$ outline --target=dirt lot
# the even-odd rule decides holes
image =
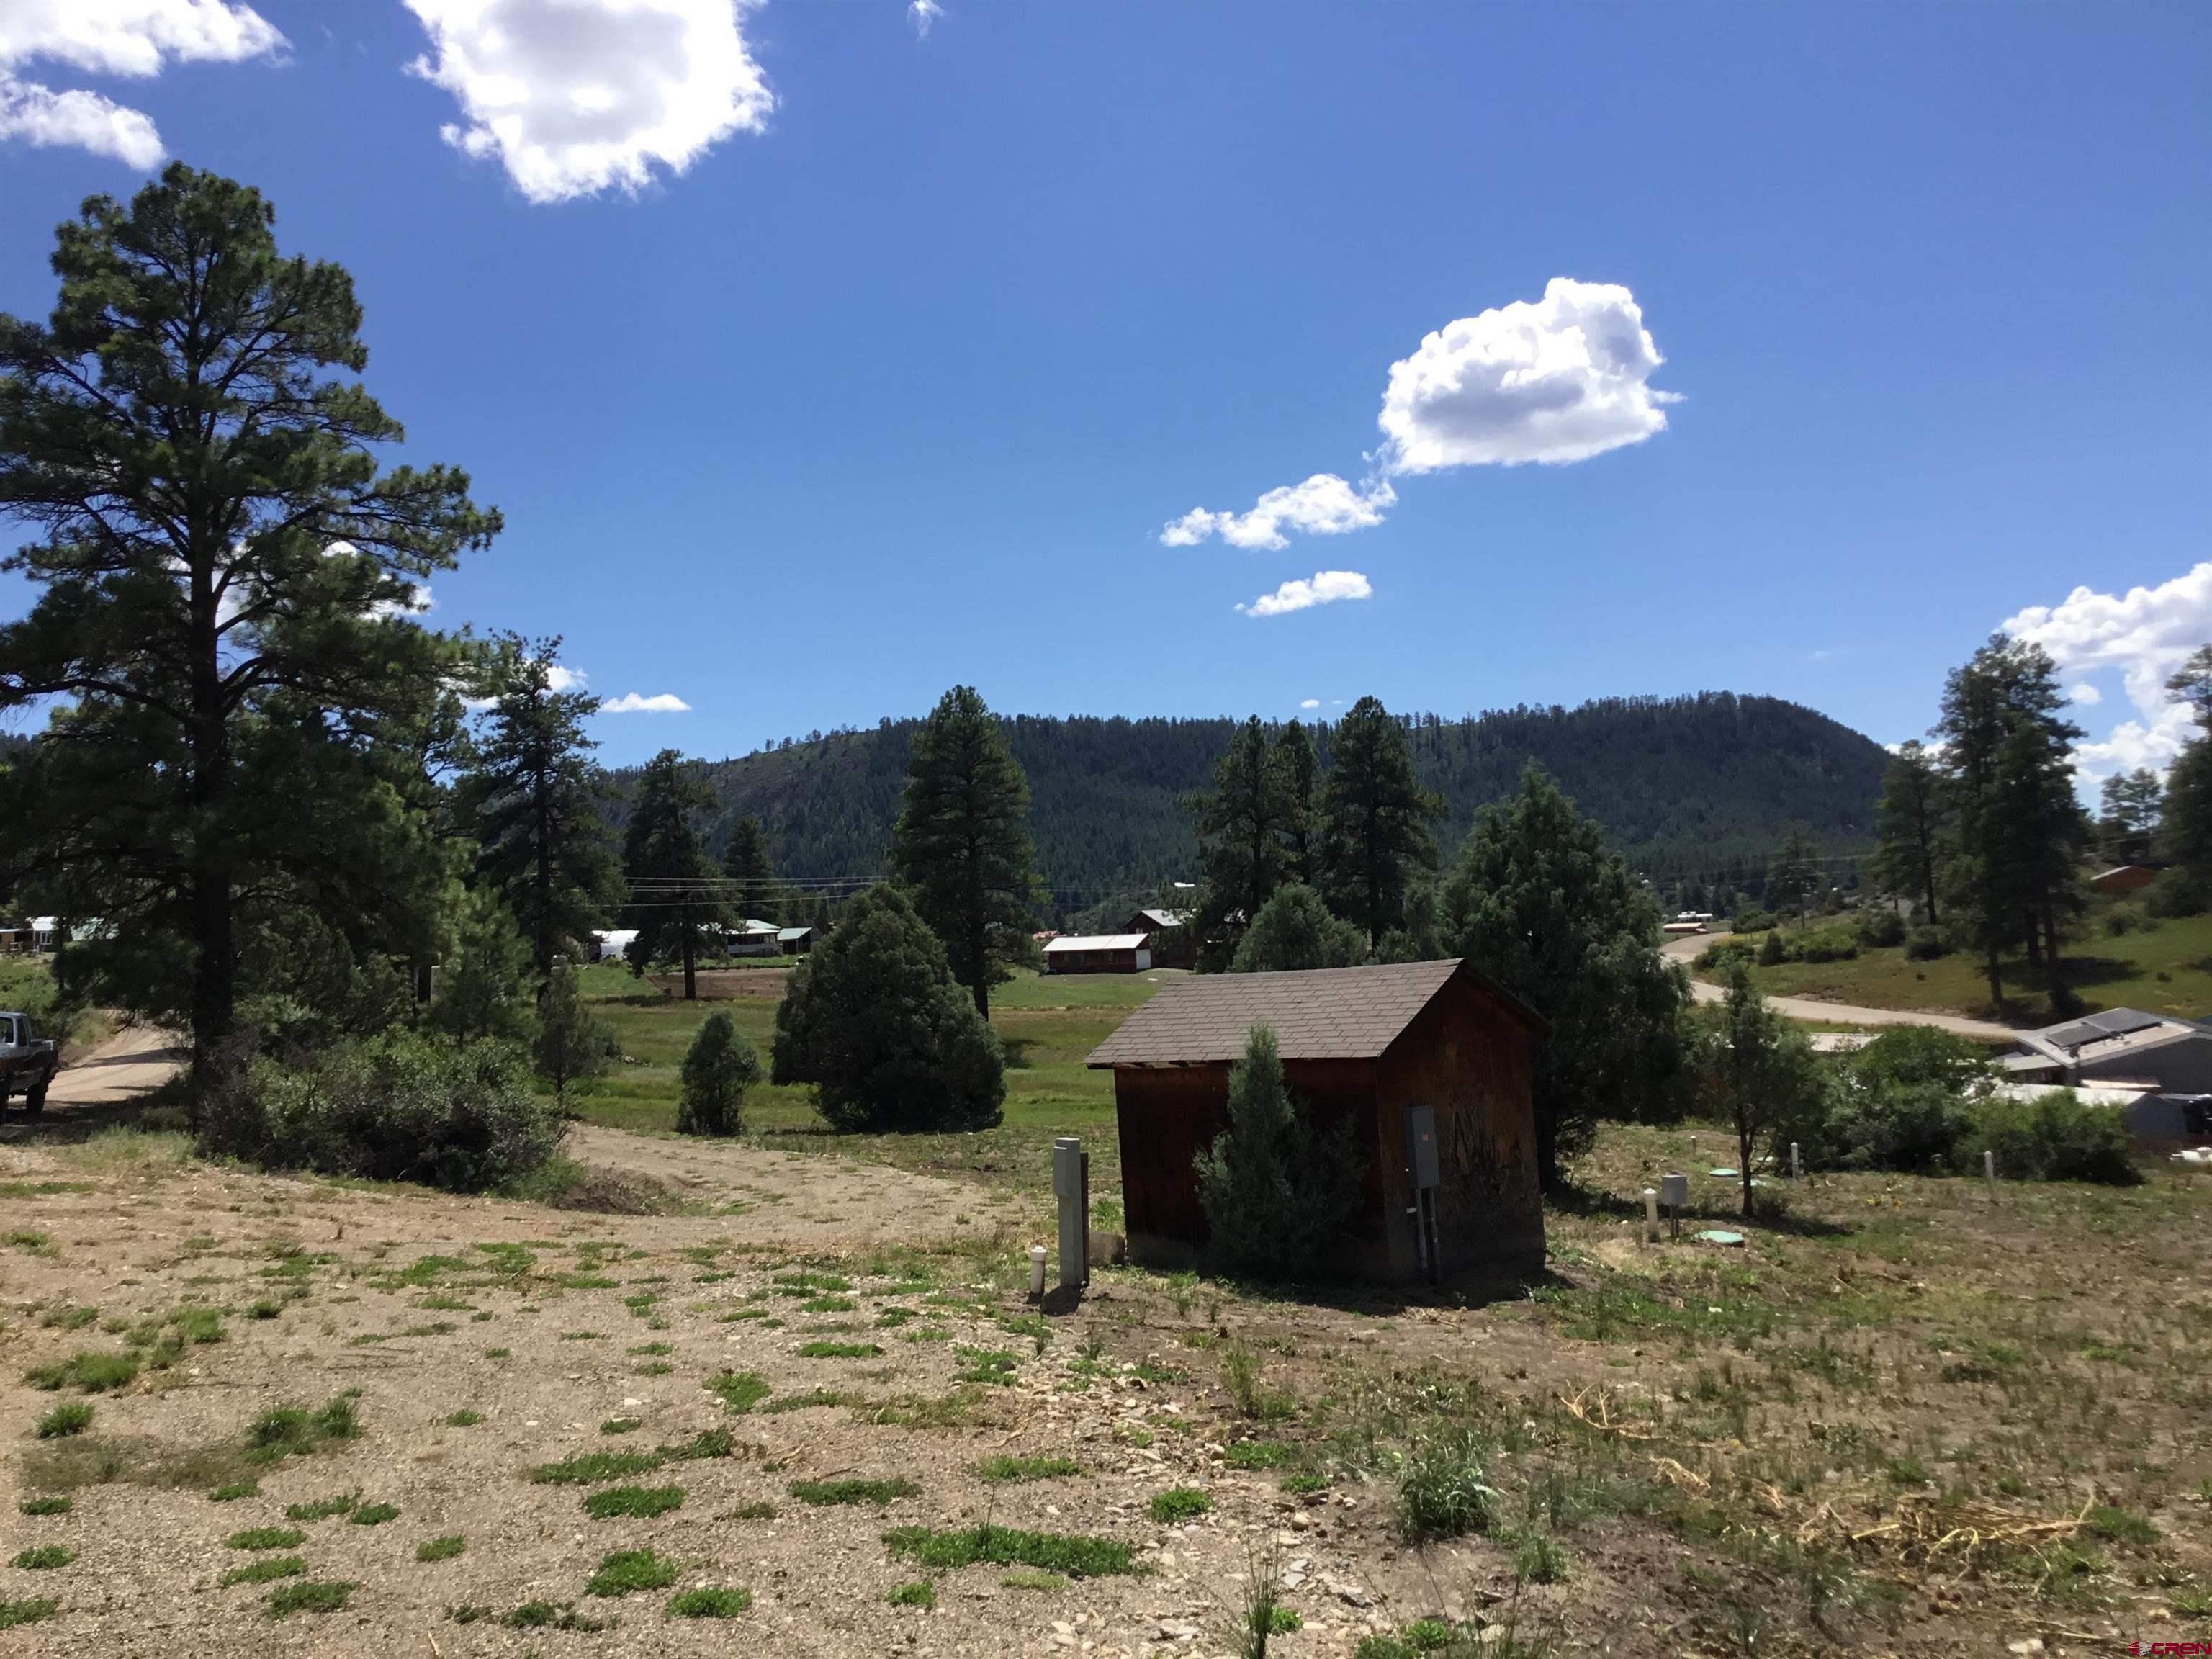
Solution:
[[[1823,1183],[1739,1250],[1638,1245],[1619,1202],[1656,1170],[1714,1161],[1685,1136],[1621,1131],[1583,1171],[1588,1202],[1552,1217],[1553,1273],[1490,1298],[1279,1300],[1188,1279],[1103,1271],[1079,1310],[1042,1317],[1021,1296],[1021,1235],[981,1188],[833,1160],[585,1132],[574,1151],[653,1169],[684,1194],[684,1213],[617,1217],[232,1171],[190,1161],[178,1137],[113,1131],[87,1142],[0,1146],[0,1433],[10,1488],[0,1524],[0,1613],[54,1600],[52,1615],[0,1631],[0,1654],[644,1653],[1201,1655],[1233,1652],[1232,1615],[1256,1560],[1273,1563],[1298,1624],[1270,1652],[1337,1656],[1430,1616],[1467,1620],[1490,1654],[2100,1653],[2210,1628],[2212,1182],[2166,1175],[2136,1190],[2010,1188],[1992,1209],[1972,1182],[1856,1179]],[[1402,1528],[1404,1493],[1422,1480],[1460,1502],[1476,1530],[1417,1542]],[[893,1552],[887,1532],[931,1528],[1011,1559],[934,1565]],[[670,1598],[701,1586],[750,1592],[728,1620],[671,1616]],[[989,1458],[1061,1458],[1072,1470],[1038,1478],[986,1480]],[[271,1615],[301,1586],[352,1586],[340,1608]],[[57,1405],[93,1408],[78,1433],[37,1435]],[[1200,1513],[1156,1520],[1152,1501],[1180,1490]],[[886,1600],[908,1584],[928,1584],[933,1610]],[[635,1454],[629,1466],[550,1465],[597,1453]]]

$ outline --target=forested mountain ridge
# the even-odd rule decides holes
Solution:
[[[1755,876],[1790,823],[1803,823],[1826,853],[1861,852],[1872,844],[1875,805],[1888,756],[1876,743],[1815,711],[1774,697],[1706,692],[1686,697],[1604,699],[1571,709],[1519,708],[1456,720],[1421,714],[1405,720],[1420,780],[1447,804],[1438,842],[1451,858],[1480,805],[1510,793],[1527,759],[1541,763],[1636,866],[1658,878]],[[1225,718],[1174,720],[1007,715],[1009,744],[1028,777],[1038,862],[1062,918],[1191,875],[1196,859],[1185,798],[1206,787],[1237,721]],[[801,881],[871,878],[881,873],[918,720],[799,738],[704,767],[719,805],[715,848],[737,815],[760,817],[779,874]],[[1330,728],[1310,726],[1326,768]],[[633,769],[612,775],[618,789],[635,775]],[[617,823],[626,814],[620,799],[610,805]]]

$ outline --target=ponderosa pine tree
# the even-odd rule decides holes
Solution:
[[[279,254],[270,206],[251,188],[174,163],[125,206],[100,195],[59,229],[52,262],[61,292],[47,325],[0,317],[0,511],[40,533],[4,561],[39,592],[29,616],[0,630],[0,708],[67,702],[21,763],[3,812],[11,873],[64,914],[112,923],[108,940],[81,948],[90,991],[142,1012],[189,1023],[198,1083],[232,1033],[248,927],[344,936],[355,954],[409,948],[392,935],[441,893],[449,875],[423,825],[420,749],[461,663],[458,647],[419,625],[417,583],[496,533],[499,516],[471,503],[465,474],[443,466],[380,471],[373,450],[404,434],[362,386],[361,308],[342,267]]]
[[[733,822],[724,852],[722,867],[728,902],[739,916],[784,923],[785,916],[763,828],[757,817],[743,814]]]
[[[1533,1080],[1540,1180],[1547,1193],[1560,1189],[1564,1157],[1588,1147],[1599,1117],[1662,1121],[1674,1109],[1681,1065],[1680,1017],[1691,997],[1686,974],[1658,954],[1661,920],[1656,902],[1607,846],[1600,826],[1582,816],[1541,767],[1530,761],[1514,799],[1483,808],[1443,894],[1441,925],[1446,944],[1528,1003],[1547,1024],[1537,1040]]]
[[[1324,874],[1322,866],[1323,830],[1317,801],[1318,763],[1310,737],[1300,721],[1288,720],[1274,741],[1272,757],[1287,797],[1288,812],[1282,833],[1285,878],[1317,890]]]
[[[1200,966],[1218,969],[1231,959],[1243,931],[1286,878],[1290,860],[1285,844],[1297,819],[1297,804],[1276,750],[1256,714],[1237,730],[1213,771],[1213,789],[1190,800],[1200,850],[1202,878],[1195,921]]]
[[[1779,914],[1802,917],[1821,893],[1822,878],[1816,847],[1802,825],[1791,824],[1769,866],[1763,897],[1767,907]]]
[[[715,802],[697,767],[673,749],[664,749],[647,763],[639,779],[624,842],[623,861],[628,893],[624,918],[637,933],[626,950],[633,973],[641,975],[648,962],[681,957],[686,1001],[696,999],[696,959],[702,950],[711,949],[729,916],[696,825]]]
[[[1330,735],[1330,766],[1322,791],[1322,813],[1325,824],[1325,891],[1332,908],[1362,928],[1372,949],[1386,933],[1404,927],[1407,891],[1415,874],[1435,869],[1438,852],[1431,825],[1444,815],[1441,799],[1418,783],[1405,728],[1374,696],[1358,700]]]
[[[2200,647],[2166,684],[2170,696],[2192,704],[2197,729],[2168,771],[2159,843],[2160,851],[2179,866],[2179,873],[2186,878],[2183,890],[2174,896],[2182,908],[2200,908],[2212,894],[2212,645]]]
[[[1921,904],[1930,926],[1939,924],[1938,885],[1943,854],[1944,828],[1941,796],[1941,777],[1922,743],[1911,739],[1902,744],[1885,773],[1882,795],[1877,807],[1877,848],[1869,866],[1871,874],[1885,892]]]
[[[531,641],[509,633],[498,638],[484,678],[493,702],[455,791],[456,816],[477,844],[477,876],[500,895],[529,943],[534,971],[541,983],[550,978],[557,958],[580,959],[586,939],[621,898],[621,873],[597,802],[603,787],[590,756],[596,745],[583,726],[598,702],[589,693],[556,690],[559,638]]]
[[[1031,932],[1037,887],[1034,854],[1026,824],[1030,798],[1025,777],[1012,755],[1001,724],[973,688],[958,685],[947,692],[916,733],[902,809],[892,834],[891,866],[913,894],[915,908],[942,941],[954,978],[970,990],[978,1013],[988,1017],[990,988],[1033,955]]]
[[[2096,828],[2099,857],[2113,865],[2142,864],[2149,858],[2160,826],[2164,792],[2157,775],[2148,768],[2140,768],[2106,778],[2100,791],[2100,811]]]
[[[2065,994],[2058,973],[2060,921],[2081,906],[2077,866],[2086,840],[2086,817],[2075,797],[2070,750],[2082,732],[2061,714],[2066,703],[2051,658],[2039,646],[1999,633],[1947,678],[1937,735],[1942,739],[1943,801],[1953,831],[1942,881],[1955,922],[1964,927],[1982,955],[1992,1004],[2002,1003],[2002,953],[2017,945],[2026,950],[2031,966],[2046,970],[2054,995]]]

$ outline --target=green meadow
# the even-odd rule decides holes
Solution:
[[[1056,1134],[1079,1134],[1092,1155],[1092,1190],[1102,1194],[1119,1188],[1111,1075],[1085,1069],[1090,1051],[1175,971],[1158,970],[1147,975],[1048,977],[1025,971],[993,991],[991,1022],[1006,1047],[1008,1064],[1005,1121],[994,1131],[938,1135],[835,1135],[813,1108],[808,1088],[763,1083],[747,1094],[744,1133],[772,1148],[852,1156],[904,1168],[1037,1190],[1048,1178],[1051,1143]],[[684,1053],[710,1012],[726,1010],[769,1070],[778,999],[763,996],[687,1003],[662,993],[617,964],[598,964],[585,974],[585,994],[622,1043],[624,1059],[574,1103],[585,1121],[634,1132],[673,1133]]]

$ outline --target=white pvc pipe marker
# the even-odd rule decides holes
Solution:
[[[1990,1199],[1993,1203],[1996,1197],[1996,1178],[1994,1150],[1985,1150],[1984,1160],[1985,1178]]]
[[[1034,1298],[1042,1298],[1044,1291],[1048,1252],[1042,1245],[1036,1245],[1030,1248],[1030,1295]]]
[[[1657,1243],[1659,1234],[1658,1195],[1656,1188],[1648,1187],[1642,1190],[1646,1220],[1645,1243]]]

